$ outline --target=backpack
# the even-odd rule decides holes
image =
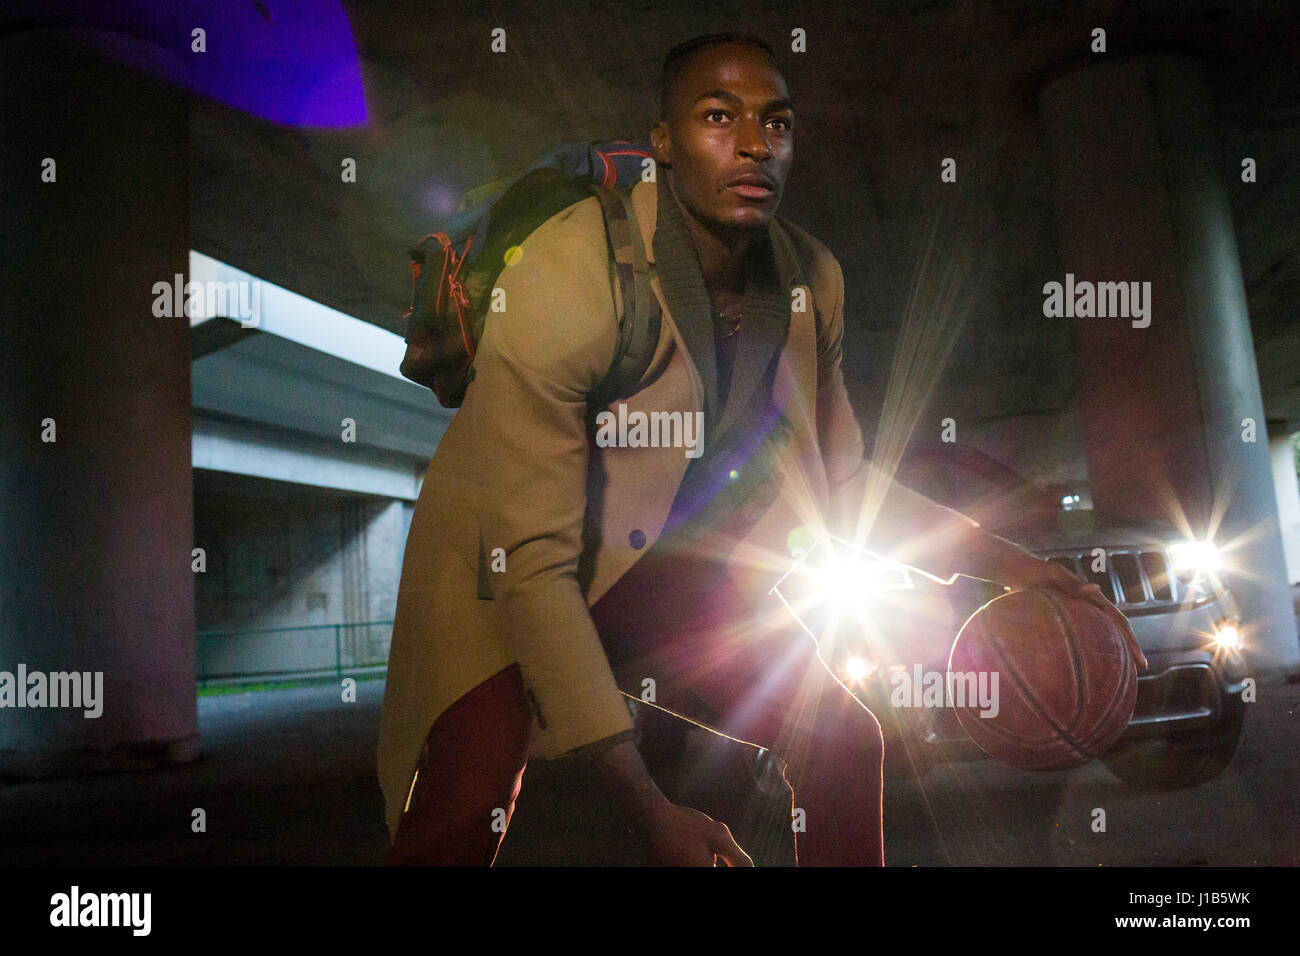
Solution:
[[[618,343],[610,371],[589,401],[604,404],[637,381],[648,367],[660,334],[660,309],[650,287],[644,247],[629,199],[630,188],[640,179],[643,162],[652,155],[648,149],[624,141],[566,143],[554,149],[508,183],[491,184],[470,197],[474,202],[447,221],[442,230],[425,235],[411,251],[412,303],[402,318],[407,322],[407,349],[399,370],[403,376],[432,390],[444,408],[459,408],[473,374],[475,350],[482,333],[489,298],[509,251],[555,214],[593,195],[600,201],[607,242],[621,291],[624,311],[620,317]]]

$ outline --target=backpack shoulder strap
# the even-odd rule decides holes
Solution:
[[[650,275],[641,234],[627,193],[593,183],[591,188],[601,204],[607,239],[622,295],[623,313],[620,317],[618,343],[609,374],[598,390],[601,398],[607,393],[610,400],[621,395],[639,380],[649,366],[660,335],[661,316],[659,306],[650,286]]]

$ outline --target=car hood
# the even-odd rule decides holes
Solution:
[[[1018,529],[1013,533],[1004,536],[1030,551],[1048,551],[1070,549],[1086,550],[1098,547],[1109,548],[1140,547],[1162,549],[1186,539],[1184,535],[1173,528],[1156,526],[1142,527],[1127,525],[1099,525],[1087,530],[1072,530],[1062,522],[1059,528]]]

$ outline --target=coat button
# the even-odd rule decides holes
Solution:
[[[646,540],[646,535],[641,529],[634,529],[629,535],[629,542],[632,548],[639,550],[645,546]]]

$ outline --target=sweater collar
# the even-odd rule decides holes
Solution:
[[[742,326],[737,336],[735,361],[725,408],[720,408],[711,306],[697,254],[683,214],[663,175],[657,178],[655,227],[652,257],[667,306],[685,348],[700,377],[704,391],[705,434],[711,440],[722,437],[751,398],[772,359],[785,341],[790,318],[791,288],[802,279],[788,243],[775,243],[774,230],[781,228],[776,217],[752,252],[751,268],[740,310]]]

